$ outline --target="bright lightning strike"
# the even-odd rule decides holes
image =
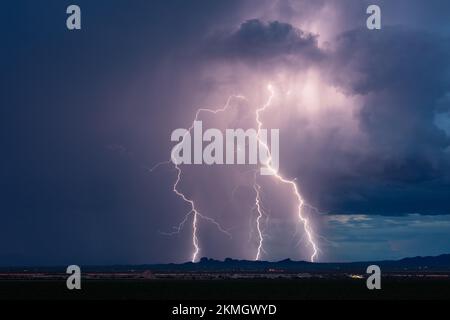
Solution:
[[[174,234],[180,232],[191,215],[193,216],[192,221],[192,239],[193,251],[191,259],[192,262],[198,261],[197,260],[200,250],[198,235],[198,219],[200,218],[213,224],[223,233],[231,237],[231,234],[223,228],[222,228],[220,224],[212,218],[201,214],[197,209],[194,201],[186,196],[179,188],[179,184],[181,180],[181,176],[182,172],[181,167],[171,160],[157,163],[150,171],[154,170],[162,164],[174,163],[173,164],[177,172],[177,177],[172,189],[173,192],[189,205],[191,209],[176,229],[176,231],[168,234]],[[202,108],[197,110],[195,117],[182,139],[181,143],[179,145],[181,146],[188,134],[193,130],[195,121],[197,121],[201,113],[210,113],[215,114],[226,111],[229,107],[233,99],[245,99],[243,96],[235,95],[229,97],[226,104],[223,108],[212,110],[214,109],[208,109]],[[174,153],[178,151],[176,147],[173,151]]]
[[[303,214],[303,208],[306,204],[301,196],[295,181],[287,179],[280,175],[272,165],[272,156],[268,146],[261,137],[261,132],[263,125],[259,115],[271,106],[275,93],[272,85],[268,84],[268,88],[270,95],[266,103],[255,111],[255,119],[257,123],[257,137],[259,145],[263,147],[266,151],[268,156],[263,166],[272,173],[276,179],[290,187],[293,195],[297,202],[297,214],[300,221],[303,225],[309,243],[312,248],[313,252],[310,259],[313,263],[318,253],[318,247],[314,239],[312,229],[309,221]],[[198,235],[198,220],[201,219],[213,224],[222,232],[231,237],[230,233],[221,227],[219,223],[213,219],[200,213],[197,209],[194,201],[186,196],[179,188],[182,172],[181,167],[174,162],[169,160],[157,164],[149,170],[152,172],[161,165],[172,163],[177,171],[177,177],[171,190],[180,198],[189,205],[191,209],[185,216],[179,225],[175,228],[175,232],[165,234],[169,235],[178,233],[181,231],[192,214],[192,239],[193,251],[191,261],[196,262],[200,251]],[[261,202],[261,186],[256,182],[256,173],[253,187],[255,192],[255,208],[258,214],[256,220],[256,226],[258,238],[258,245],[255,260],[259,260],[262,252],[265,252],[263,247],[264,235],[261,226],[261,220],[265,214]],[[206,113],[217,114],[226,111],[230,106],[232,99],[241,99],[246,100],[245,96],[235,95],[229,97],[226,104],[223,108],[213,110],[202,108],[197,110],[191,125],[186,132],[179,146],[183,144],[185,138],[194,129],[194,122],[197,121],[201,113]],[[173,152],[177,152],[176,147]]]
[[[267,87],[270,93],[269,99],[267,101],[262,107],[257,109],[255,115],[256,115],[257,129],[257,135],[259,143],[266,151],[268,156],[264,164],[265,168],[269,170],[277,180],[289,186],[298,204],[297,207],[297,212],[299,220],[303,223],[305,233],[306,233],[309,243],[312,248],[313,252],[310,258],[311,262],[314,262],[318,252],[318,247],[315,242],[309,220],[303,215],[303,211],[304,201],[294,180],[289,180],[280,175],[272,165],[272,156],[268,146],[261,138],[261,132],[263,124],[260,118],[260,114],[269,108],[275,95],[275,91],[270,83]],[[263,240],[262,235],[260,231],[260,240],[256,259],[258,261]],[[259,193],[257,193],[256,202],[259,207]],[[261,214],[257,217],[260,218]]]
[[[253,188],[254,188],[256,196],[255,197],[255,207],[257,211],[258,214],[256,220],[256,226],[258,237],[258,242],[257,253],[255,259],[255,260],[259,260],[261,255],[261,252],[264,251],[263,246],[263,239],[264,241],[263,234],[261,228],[261,220],[264,214],[263,209],[261,203],[260,193],[261,187],[256,181],[256,171],[255,174],[255,180]]]

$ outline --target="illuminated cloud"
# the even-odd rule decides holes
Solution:
[[[435,239],[397,251],[398,256],[445,251],[443,230],[449,231],[443,215],[450,212],[449,95],[449,4],[441,1],[374,1],[382,6],[383,28],[378,34],[364,29],[366,4],[373,1],[282,0],[166,2],[168,1],[138,1],[136,6],[118,2],[104,5],[92,1],[81,6],[89,15],[88,28],[76,37],[69,37],[59,29],[61,14],[57,5],[45,6],[29,3],[27,24],[20,18],[24,8],[16,2],[7,3],[4,11],[12,14],[12,19],[1,19],[2,28],[11,34],[3,39],[1,84],[5,89],[4,145],[0,237],[0,263],[45,264],[73,263],[74,258],[81,264],[179,262],[191,259],[191,230],[184,230],[174,237],[163,237],[160,231],[171,231],[187,208],[171,191],[176,172],[167,169],[148,175],[145,168],[168,158],[171,149],[170,134],[173,129],[188,126],[198,107],[221,108],[230,94],[244,94],[249,101],[237,104],[225,119],[204,118],[205,126],[255,126],[253,111],[267,100],[266,84],[271,81],[277,93],[272,109],[262,117],[268,128],[280,128],[280,170],[286,177],[295,178],[306,200],[327,214],[343,213],[347,216],[325,222],[315,217],[314,229],[333,242],[343,241],[341,249],[325,250],[320,258],[340,260],[386,257],[378,248],[386,236],[397,249],[407,230],[418,231],[419,225],[396,215],[419,212],[427,235],[437,228],[431,221],[443,222]],[[218,220],[233,236],[233,241],[201,221],[202,254],[215,258],[253,258],[256,241],[250,234],[254,201],[251,176],[224,168],[188,168],[179,187],[197,200],[199,210]],[[271,258],[309,259],[293,216],[294,204],[287,196],[289,189],[262,183],[265,192],[260,195],[270,217],[266,246]],[[372,238],[365,238],[358,228],[381,221],[371,230]],[[404,224],[406,229],[390,227],[385,218]],[[307,214],[318,216],[313,210]]]

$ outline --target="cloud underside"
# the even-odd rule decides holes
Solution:
[[[380,31],[372,31],[361,28],[342,33],[326,47],[320,49],[317,36],[280,21],[265,22],[255,19],[243,22],[236,31],[212,34],[208,40],[209,54],[212,58],[230,62],[238,60],[251,68],[257,64],[260,71],[265,65],[270,73],[274,70],[274,66],[287,67],[294,74],[306,68],[315,68],[329,84],[351,97],[358,97],[360,102],[356,118],[361,131],[368,140],[367,146],[358,146],[344,154],[334,154],[333,157],[341,158],[354,173],[350,176],[338,167],[334,168],[328,177],[323,177],[326,187],[322,189],[329,196],[320,200],[327,209],[342,211],[353,211],[358,209],[368,212],[389,214],[403,212],[450,213],[450,202],[445,201],[445,194],[450,192],[449,153],[450,138],[445,129],[437,125],[436,119],[448,114],[450,105],[449,94],[450,83],[449,64],[450,51],[448,39],[435,33],[403,27],[385,27]],[[333,142],[322,139],[325,149],[336,150]],[[436,191],[431,194],[430,188]]]

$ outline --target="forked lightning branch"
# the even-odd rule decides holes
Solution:
[[[191,164],[198,165],[255,165],[260,168],[260,175],[269,176],[290,188],[292,200],[296,203],[296,215],[303,228],[310,251],[310,261],[315,261],[319,249],[315,239],[315,235],[310,221],[303,211],[305,204],[294,179],[288,179],[279,173],[279,129],[268,130],[263,128],[263,123],[261,119],[261,114],[271,107],[275,94],[275,88],[269,84],[267,88],[269,92],[269,96],[265,104],[255,109],[254,114],[256,129],[226,129],[224,133],[220,129],[211,128],[204,131],[200,115],[206,113],[217,115],[227,111],[233,99],[247,99],[239,95],[229,97],[225,106],[218,109],[198,109],[190,127],[186,129],[175,129],[171,135],[171,142],[178,142],[171,150],[171,159],[157,164],[150,171],[154,170],[163,164],[173,164],[176,171],[176,178],[171,190],[186,203],[190,208],[181,221],[169,235],[179,233],[190,220],[192,224],[192,241],[193,251],[191,255],[191,261],[196,262],[201,250],[199,236],[199,219],[203,220],[211,224],[219,231],[231,237],[231,233],[222,227],[219,222],[199,211],[194,200],[190,198],[179,187],[182,176],[182,166]],[[257,234],[257,246],[254,259],[260,261],[262,253],[267,253],[264,248],[265,234],[260,221],[265,214],[263,209],[259,182],[254,174],[253,189],[255,193],[255,209],[258,215],[254,223]]]

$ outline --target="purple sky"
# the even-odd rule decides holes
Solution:
[[[218,116],[203,116],[204,126],[219,128],[255,128],[254,112],[269,99],[268,83],[276,92],[270,108],[261,115],[266,128],[280,128],[280,173],[295,181],[306,202],[318,210],[304,209],[320,249],[318,261],[371,260],[446,253],[450,242],[450,114],[449,1],[291,1],[287,0],[219,1],[76,1],[82,11],[82,31],[68,31],[65,27],[67,1],[21,1],[7,3],[0,19],[3,45],[0,53],[2,94],[2,171],[1,184],[0,265],[88,264],[179,262],[190,260],[193,248],[191,216],[178,235],[168,236],[190,210],[171,190],[177,174],[169,165],[150,173],[146,169],[170,157],[172,130],[189,127],[198,108],[221,108],[232,94],[245,95],[246,101],[234,101],[230,110]],[[195,201],[201,213],[216,220],[232,235],[231,239],[205,220],[199,222],[199,257],[253,259],[258,245],[255,229],[254,193],[251,166],[184,166],[179,188]],[[264,259],[310,259],[311,249],[295,211],[296,202],[287,186],[267,177],[260,179],[264,211]],[[365,27],[368,4],[379,4],[382,14],[382,30],[370,31]]]

